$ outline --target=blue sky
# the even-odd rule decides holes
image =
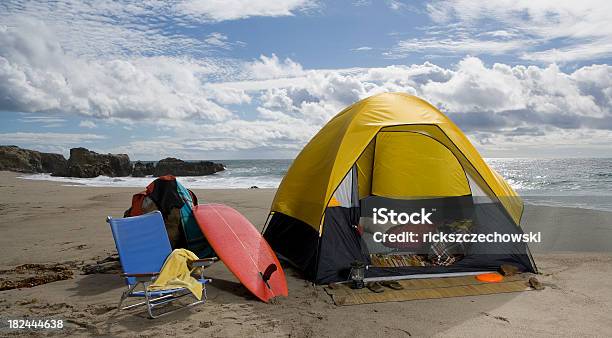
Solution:
[[[421,96],[448,114],[486,157],[612,156],[612,5],[606,1],[489,1],[481,4],[471,1],[322,1],[300,0],[276,1],[162,1],[133,4],[126,1],[58,1],[51,3],[31,1],[7,1],[0,3],[0,143],[67,154],[71,147],[84,146],[99,152],[126,152],[134,159],[157,159],[168,156],[190,159],[292,158],[325,122],[346,106],[369,95],[387,91],[399,91]]]

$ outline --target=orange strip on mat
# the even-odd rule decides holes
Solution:
[[[493,283],[497,283],[502,281],[503,280],[503,276],[501,274],[497,273],[487,273],[483,274],[476,275],[476,279],[482,282]]]

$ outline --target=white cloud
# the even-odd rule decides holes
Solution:
[[[369,51],[373,49],[372,47],[367,46],[363,46],[356,48],[350,50],[352,51],[358,51],[356,52],[363,51]]]
[[[400,41],[389,51],[384,53],[385,56],[392,58],[402,58],[407,56],[416,52],[428,52],[452,54],[456,55],[475,54],[483,54],[498,55],[524,48],[528,42],[517,40],[483,40],[479,39],[458,37],[459,38],[443,38],[438,37],[434,38],[418,38]]]
[[[437,105],[454,112],[471,111],[490,111],[495,112],[520,109],[525,107],[523,87],[519,80],[512,74],[512,70],[506,65],[496,65],[492,68],[487,68],[479,58],[469,57],[459,62],[457,70],[448,81],[439,82],[431,81],[423,85],[420,90],[428,97],[434,100]]]
[[[82,58],[67,54],[50,30],[42,22],[29,20],[14,28],[0,27],[0,110],[14,110],[26,112],[37,112],[44,111],[72,113],[99,118],[156,119],[187,119],[220,120],[230,117],[232,113],[218,104],[204,91],[203,82],[218,70],[218,65],[207,59],[198,60],[180,57],[137,57],[105,60]]]
[[[445,54],[464,52],[472,54],[494,54],[509,53],[526,60],[548,63],[590,60],[612,56],[612,2],[603,0],[565,1],[497,0],[484,2],[477,2],[466,0],[452,0],[448,1],[437,1],[427,4],[427,12],[435,24],[425,28],[425,32],[428,36],[400,41],[388,54],[393,56],[403,57],[414,51],[429,51]]]
[[[284,16],[292,16],[297,12],[311,9],[317,7],[317,2],[310,0],[288,0],[278,1],[256,0],[210,0],[204,1],[190,0],[179,3],[175,6],[178,13],[195,20],[210,21],[220,21],[242,19],[250,17],[259,16],[275,17]]]
[[[343,108],[358,100],[377,93],[389,91],[407,92],[424,98],[443,110],[467,132],[474,137],[476,143],[488,147],[515,144],[567,144],[556,139],[560,136],[572,141],[578,138],[566,136],[574,133],[584,138],[594,135],[591,141],[596,142],[595,138],[610,134],[612,129],[612,67],[605,65],[582,67],[571,73],[564,72],[557,66],[540,67],[534,66],[511,66],[499,63],[488,66],[476,57],[466,57],[453,68],[447,69],[428,63],[406,66],[399,65],[377,68],[363,68],[316,70],[306,70],[296,65],[288,68],[301,71],[277,71],[270,79],[209,84],[220,91],[231,89],[243,91],[253,98],[252,104],[259,104],[255,121],[233,121],[204,128],[211,137],[231,134],[245,142],[227,141],[228,147],[272,147],[276,144],[301,146],[325,123]],[[283,65],[291,61],[264,57],[249,66],[257,68],[283,69]],[[277,143],[280,138],[286,143]]]
[[[395,10],[400,10],[404,8],[405,4],[404,5],[401,1],[395,0],[388,0],[387,2],[390,9]]]
[[[54,34],[54,41],[59,41],[65,51],[71,54],[90,57],[102,57],[132,55],[162,55],[168,53],[182,53],[186,50],[204,52],[208,49],[202,41],[180,34],[166,32],[162,29],[167,22],[174,20],[170,16],[172,11],[168,3],[162,1],[156,2],[135,2],[102,0],[91,2],[84,2],[73,0],[61,0],[52,2],[30,1],[14,1],[8,0],[0,4],[0,22],[11,28],[25,29],[22,24],[23,18],[43,21]],[[157,20],[146,20],[147,16],[157,18]]]
[[[81,144],[84,142],[106,139],[106,137],[102,135],[90,134],[66,133],[41,133],[19,132],[15,132],[11,133],[0,133],[0,142],[4,144],[12,144],[17,143],[39,145],[47,145],[51,144],[56,145],[70,145]]]
[[[209,97],[219,104],[226,105],[231,105],[246,104],[250,103],[252,98],[244,90],[232,88],[221,88],[204,84],[203,91],[205,91]]]
[[[269,57],[261,55],[259,60],[249,63],[245,67],[246,77],[250,79],[269,79],[285,77],[300,76],[305,74],[301,65],[288,58],[281,62],[278,57],[274,54]]]
[[[563,157],[567,156],[582,157],[596,155],[610,157],[610,144],[612,144],[612,132],[605,130],[588,129],[570,130],[559,128],[550,127],[535,133],[529,134],[515,133],[511,130],[506,130],[502,132],[475,132],[470,134],[470,139],[485,157],[511,156],[522,157],[528,156],[547,157]]]
[[[455,19],[467,27],[483,20],[494,20],[501,24],[507,25],[515,29],[547,38],[560,38],[565,37],[582,38],[605,37],[612,34],[612,28],[609,24],[611,14],[609,10],[612,6],[609,1],[601,0],[567,1],[557,1],[547,0],[541,1],[519,0],[496,0],[483,3],[477,3],[467,0],[451,0],[449,1],[437,1],[427,6],[431,18],[440,24],[445,24]]]
[[[599,58],[606,58],[612,56],[612,39],[609,41],[602,41],[602,40],[564,47],[548,49],[540,51],[526,52],[520,55],[521,59],[545,62],[565,62],[582,60],[586,61]]]
[[[191,1],[157,1],[101,0],[84,2],[76,0],[39,1],[33,0],[7,0],[0,3],[0,23],[11,28],[19,27],[23,18],[43,21],[66,52],[70,54],[92,58],[112,58],[128,56],[175,55],[209,56],[219,49],[226,49],[245,45],[240,41],[233,42],[226,36],[217,32],[202,36],[192,36],[176,27],[185,27],[191,29],[215,22],[259,16],[288,16],[318,7],[316,1],[308,0],[268,1],[223,0]]]
[[[481,36],[485,36],[499,38],[509,38],[516,37],[518,36],[517,32],[509,30],[492,30],[494,31],[489,31],[478,34]]]
[[[180,128],[180,134],[166,139],[144,140],[134,140],[124,145],[106,151],[127,153],[134,158],[142,158],[155,159],[170,156],[179,157],[187,159],[199,159],[212,156],[217,156],[224,152],[242,152],[253,157],[262,152],[268,152],[274,158],[296,155],[307,140],[314,135],[319,127],[318,125],[309,124],[303,119],[296,117],[292,117],[282,112],[259,108],[258,120],[250,121],[238,119],[229,120],[223,123],[202,124],[184,123],[176,121],[173,128]]]
[[[226,48],[229,46],[228,41],[228,37],[225,35],[221,33],[217,32],[213,32],[208,35],[204,41],[209,44],[215,46],[221,47],[222,48]]]
[[[36,115],[29,115],[23,114],[23,116],[18,120],[25,123],[46,124],[61,124],[67,121],[63,118],[58,117],[54,116]]]
[[[366,6],[370,6],[372,3],[372,1],[370,0],[354,0],[352,3],[353,6],[359,7]]]
[[[66,158],[69,156],[69,148],[85,146],[91,149],[95,148],[98,143],[108,138],[102,135],[87,133],[60,133],[46,132],[42,133],[24,132],[11,132],[9,133],[0,133],[0,144],[9,145],[17,145],[27,149],[31,149],[43,152],[59,153],[63,154]]]
[[[79,127],[84,128],[92,129],[97,127],[97,126],[94,121],[88,120],[84,120],[79,123]]]
[[[228,36],[222,33],[218,32],[213,32],[208,34],[204,40],[207,45],[223,49],[230,49],[236,46],[244,47],[246,45],[244,42],[238,41],[234,42],[230,41]]]
[[[445,110],[456,114],[470,112],[497,113],[521,110],[550,117],[603,118],[610,118],[612,105],[609,99],[598,99],[611,88],[609,81],[596,79],[612,75],[612,67],[606,65],[583,67],[572,73],[565,73],[554,65],[543,68],[532,66],[511,66],[497,63],[490,67],[485,66],[478,58],[468,57],[460,62],[447,81],[430,81],[421,86],[417,91]],[[525,123],[530,121],[526,118]],[[532,121],[538,123],[543,121]]]

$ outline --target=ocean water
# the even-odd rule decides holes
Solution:
[[[608,211],[612,211],[612,158],[572,158],[566,159],[496,158],[488,158],[486,162],[505,178],[508,182],[522,197],[526,203],[538,205],[575,207]]]
[[[187,177],[179,177],[179,181],[188,188],[193,189],[222,189],[245,188],[256,186],[259,188],[277,188],[292,161],[287,159],[280,159],[276,160],[212,160],[218,162],[225,164],[226,170],[212,175]],[[53,177],[47,173],[21,176],[25,179],[58,181],[70,185],[81,185],[97,187],[146,187],[155,177],[111,177],[101,176],[94,178],[81,178]]]
[[[507,180],[518,193],[529,203],[556,206],[568,206],[598,209],[612,211],[612,158],[533,159],[529,158],[490,158],[485,160]],[[293,160],[282,159],[278,160],[224,160],[218,161],[225,164],[227,170],[213,175],[197,177],[179,177],[180,182],[189,188],[247,188],[254,186],[261,188],[277,188],[292,161]],[[103,187],[135,187],[142,188],[152,181],[153,177],[137,178],[128,177],[112,178],[103,176],[91,179],[56,177],[45,174],[21,176],[25,179],[59,181],[69,185],[79,185]]]
[[[485,161],[507,180],[515,190],[523,195],[543,196],[547,195],[568,196],[589,196],[612,195],[612,158],[582,158],[560,159],[490,158]]]

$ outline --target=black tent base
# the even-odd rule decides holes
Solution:
[[[507,264],[515,266],[519,272],[537,272],[526,243],[474,243],[469,245],[454,263],[447,265],[434,264],[422,266],[403,266],[383,267],[374,265],[371,259],[372,254],[380,255],[402,253],[392,248],[382,248],[387,251],[377,251],[378,247],[370,247],[364,240],[366,235],[357,228],[362,223],[363,215],[372,215],[366,210],[383,205],[399,210],[435,204],[440,220],[435,221],[436,224],[446,224],[444,220],[470,219],[473,223],[471,230],[476,234],[491,234],[495,232],[505,234],[522,234],[522,230],[504,213],[500,203],[473,204],[465,202],[470,196],[462,197],[412,201],[386,199],[378,197],[370,198],[358,207],[349,208],[341,207],[328,207],[325,213],[321,235],[311,226],[294,218],[278,213],[273,214],[265,231],[264,236],[274,250],[293,264],[303,273],[305,278],[317,284],[323,284],[348,281],[351,263],[358,260],[368,266],[364,276],[373,280],[382,278],[391,279],[429,278],[442,276],[467,275],[500,270],[501,266]],[[422,256],[425,252],[412,252]]]

